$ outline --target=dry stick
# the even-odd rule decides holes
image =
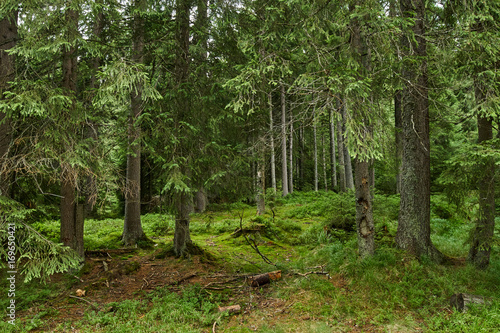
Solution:
[[[218,321],[215,321],[212,328],[212,332],[215,333],[216,332],[215,329],[217,322]]]
[[[100,307],[95,305],[96,304],[94,304],[87,300],[77,296],[69,295],[69,297],[81,300],[87,303],[93,307],[97,310],[99,311],[100,309]]]
[[[250,243],[249,239],[248,239],[245,234],[244,236],[247,242],[252,248],[253,249],[257,252],[266,263],[271,265],[276,266],[276,264],[273,264],[266,256],[262,254],[258,248],[257,244],[256,244],[254,239],[252,237],[252,243]],[[253,246],[252,244],[253,242]]]

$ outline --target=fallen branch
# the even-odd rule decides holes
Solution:
[[[462,312],[466,312],[470,306],[470,304],[488,305],[491,304],[491,299],[483,296],[469,294],[459,293],[454,295],[450,299],[450,305],[458,310]]]
[[[87,303],[93,307],[97,310],[100,311],[100,306],[97,306],[89,301],[83,298],[77,296],[69,295],[69,297],[81,300]]]
[[[194,277],[198,275],[195,273],[188,275],[184,277],[179,280],[172,282],[166,285],[168,286],[179,285],[181,283]]]
[[[313,271],[309,271],[311,272],[301,273],[294,273],[297,275],[301,276],[306,277],[311,274],[323,275],[327,275],[329,279],[330,277],[330,276],[328,272],[323,272]]]
[[[248,281],[249,285],[253,287],[257,287],[271,282],[272,281],[279,280],[281,277],[281,270],[277,270],[279,271],[275,271],[267,273],[256,275],[252,277],[250,277]]]
[[[249,238],[244,235],[245,238],[248,244],[257,252],[266,263],[271,265],[276,266],[276,265],[269,260],[266,256],[261,253],[254,239],[252,238],[249,240]],[[250,243],[250,241],[251,239],[252,243]]]

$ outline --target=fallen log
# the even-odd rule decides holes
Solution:
[[[279,280],[281,277],[281,270],[277,270],[279,271],[275,271],[257,275],[250,277],[249,278],[248,282],[250,286],[255,287],[256,287],[267,284],[271,281]]]
[[[458,310],[462,312],[466,312],[471,304],[487,305],[491,303],[491,299],[483,296],[470,294],[458,293],[451,296],[450,301],[450,305]]]
[[[233,306],[218,307],[218,311],[221,312],[227,312],[231,314],[232,313],[238,313],[242,310],[241,309],[240,305],[231,305]]]

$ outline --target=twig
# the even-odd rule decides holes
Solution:
[[[216,332],[215,329],[217,322],[218,321],[215,321],[212,328],[212,332],[215,333]]]
[[[245,234],[244,236],[247,242],[252,248],[253,249],[257,252],[266,263],[271,265],[276,266],[276,265],[271,262],[266,256],[262,254],[258,248],[258,247],[254,239],[252,237],[252,242],[251,244],[249,238],[245,237],[247,236]]]
[[[69,295],[69,297],[81,300],[87,303],[93,307],[97,310],[99,311],[100,309],[100,307],[83,298],[77,296]]]

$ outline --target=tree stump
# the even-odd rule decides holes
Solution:
[[[450,305],[458,310],[462,312],[466,312],[471,304],[476,304],[487,305],[491,303],[491,299],[483,296],[470,294],[458,293],[451,296],[450,301]]]

